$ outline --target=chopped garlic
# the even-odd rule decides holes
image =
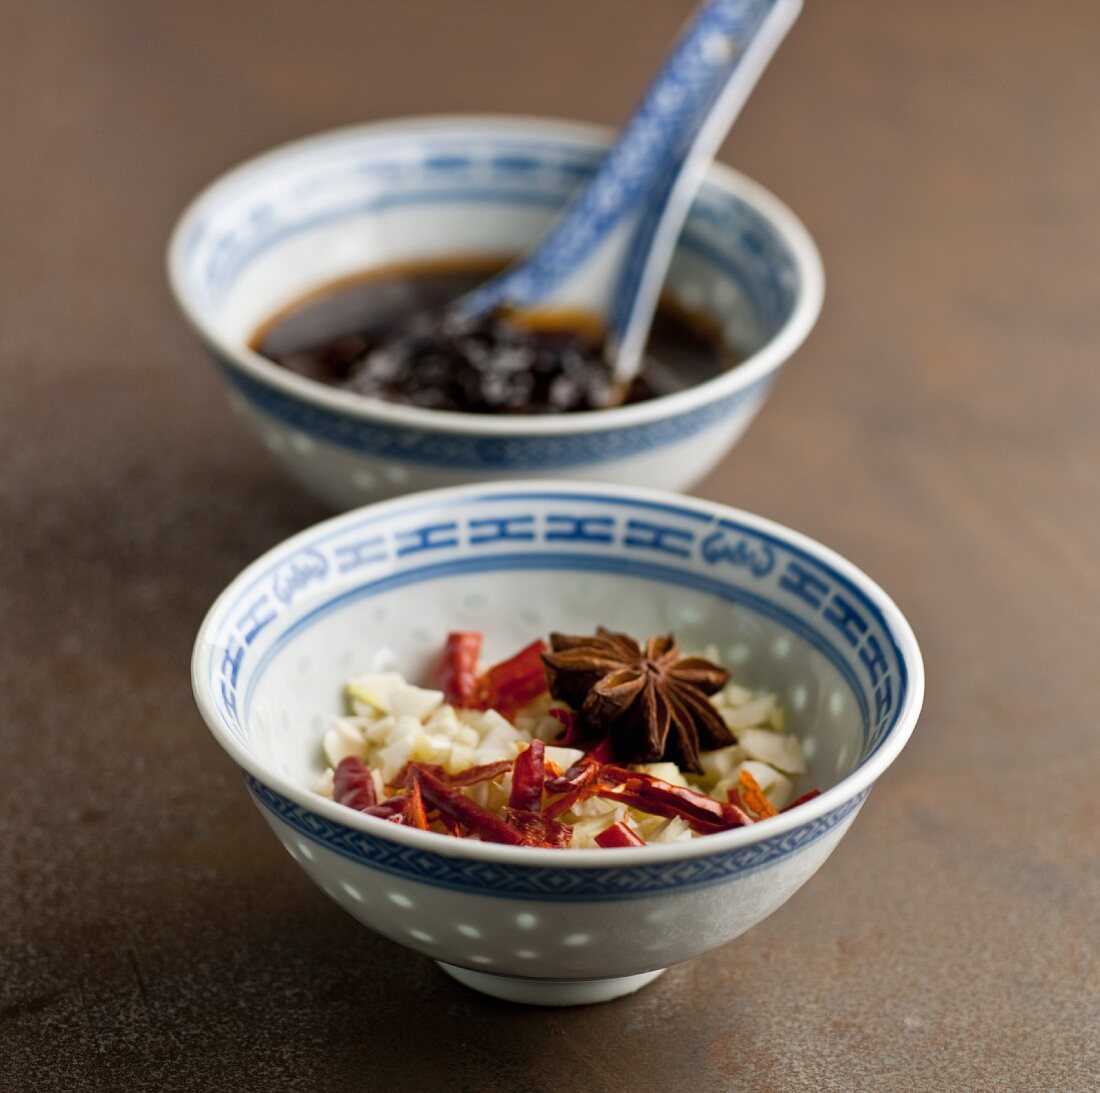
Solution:
[[[395,689],[409,687],[403,676],[396,672],[383,672],[381,673],[366,673],[350,681],[347,685],[347,693],[354,702],[364,703],[382,713],[393,713],[389,697]]]
[[[700,752],[700,763],[703,769],[702,780],[704,784],[710,781],[714,781],[729,777],[740,762],[747,758],[743,748],[738,743],[727,747]]]
[[[746,728],[739,733],[740,744],[748,758],[761,761],[789,774],[801,774],[806,772],[807,767],[798,738],[792,734],[781,734],[771,730],[756,728]]]
[[[662,843],[682,841],[692,838],[692,831],[689,824],[680,817],[663,818],[635,812],[636,821],[635,825],[640,835],[649,843]]]
[[[563,705],[551,697],[548,692],[535,699],[516,715],[515,722],[516,728],[531,735],[546,740],[552,739],[562,731],[562,724],[557,719],[549,717],[548,710],[553,707]],[[551,733],[549,737],[543,737],[540,728],[549,728]]]
[[[767,722],[771,716],[775,705],[775,695],[768,694],[743,705],[723,708],[720,712],[727,727],[734,731],[744,728],[761,725]]]
[[[396,688],[390,693],[389,698],[392,713],[399,716],[405,715],[417,717],[422,720],[442,705],[444,696],[441,691],[425,689],[411,686]]]
[[[725,688],[714,697],[716,704],[735,707],[744,706],[752,700],[753,694],[751,690],[735,683],[727,683]]]
[[[436,735],[430,735],[419,727],[419,722],[416,722],[417,727],[412,733],[413,744],[410,756],[411,761],[433,764],[443,765],[449,757],[451,749],[451,740],[442,734]]]
[[[577,820],[573,825],[573,832],[570,845],[575,848],[586,848],[598,846],[594,841],[595,837],[614,823],[626,818],[626,810],[622,808],[614,808],[613,810],[597,816],[587,817]]]
[[[687,788],[688,784],[678,765],[673,762],[657,762],[645,764],[637,764],[636,769],[675,785]]]
[[[480,731],[487,737],[495,733],[502,734],[510,739],[521,739],[521,734],[514,725],[495,710],[490,709],[483,712],[471,711],[465,711],[468,715],[472,714],[477,717],[480,722]]]
[[[443,731],[453,733],[460,725],[456,710],[448,704],[443,704],[433,710],[424,722],[426,728],[432,731]]]
[[[347,717],[338,717],[333,719],[332,726],[324,736],[323,745],[324,755],[330,766],[335,767],[345,758],[352,756],[365,760],[368,752],[367,742],[356,719]]]
[[[532,736],[542,740],[548,744],[562,736],[564,727],[561,721],[555,718],[547,716],[538,719],[529,730]],[[521,723],[517,717],[517,726],[522,728],[525,723]]]
[[[452,746],[448,757],[444,764],[446,770],[450,773],[457,773],[470,767],[476,765],[474,750],[468,746],[461,743],[455,742]]]
[[[394,779],[402,767],[410,760],[416,741],[412,734],[399,734],[395,733],[389,742],[375,753],[374,760],[380,766],[383,779],[387,784]]]
[[[573,815],[585,817],[603,816],[610,812],[615,812],[623,807],[615,802],[594,796],[573,804],[570,811]]]
[[[579,749],[547,745],[545,749],[545,759],[554,763],[564,772],[581,759],[585,753]]]

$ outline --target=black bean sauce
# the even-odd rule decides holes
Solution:
[[[333,386],[384,400],[429,408],[478,413],[542,414],[599,409],[615,404],[611,373],[600,340],[579,329],[534,329],[518,326],[499,314],[470,318],[446,314],[446,306],[504,265],[499,259],[459,264],[436,263],[375,272],[329,285],[277,315],[254,334],[252,348],[293,372]],[[623,401],[638,402],[696,385],[736,363],[736,358],[700,320],[664,302],[656,315],[642,368]]]

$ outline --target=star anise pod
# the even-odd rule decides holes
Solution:
[[[730,676],[726,670],[700,657],[681,658],[678,644],[672,636],[651,637],[643,650],[634,638],[599,627],[596,635],[576,636],[550,634],[551,652],[542,654],[550,693],[578,710],[588,735],[609,734],[620,762],[635,763],[672,759],[687,771],[700,772],[699,751],[729,745],[736,741],[707,697],[722,688]]]

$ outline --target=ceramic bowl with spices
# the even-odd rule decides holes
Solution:
[[[535,414],[530,406],[501,394],[496,413],[459,412],[427,382],[414,383],[406,399],[378,396],[377,375],[349,374],[360,330],[348,325],[348,307],[383,325],[472,286],[532,243],[597,165],[610,133],[586,124],[526,118],[454,116],[363,125],[296,142],[245,163],[200,194],[182,216],[170,244],[167,267],[178,304],[215,359],[241,417],[292,475],[318,496],[342,508],[414,489],[536,474],[683,489],[700,479],[733,444],[762,405],[779,370],[806,338],[822,306],[823,274],[814,243],[793,214],[766,190],[728,167],[713,166],[699,192],[673,259],[650,345],[652,364],[624,406]],[[554,390],[560,405],[569,406],[568,382]]]
[[[661,492],[598,484],[528,481],[434,491],[357,509],[296,535],[251,564],[219,597],[201,627],[193,654],[193,686],[200,710],[214,736],[242,771],[249,794],[288,853],[328,896],[368,927],[438,961],[454,977],[488,994],[525,1003],[572,1004],[605,1000],[638,988],[667,967],[729,942],[782,905],[817,871],[851,825],[875,780],[898,755],[917,721],[924,690],[919,648],[905,619],[883,591],[849,562],[796,532],[731,508]],[[773,694],[785,712],[784,732],[798,739],[803,759],[788,793],[821,792],[803,803],[743,825],[722,823],[723,802],[701,836],[641,845],[600,842],[582,849],[499,843],[455,822],[452,837],[349,807],[318,786],[333,757],[328,727],[343,708],[348,680],[377,668],[381,655],[409,681],[431,678],[443,634],[456,631],[484,633],[487,660],[497,660],[543,633],[594,634],[599,626],[634,635],[674,634],[683,650],[710,650],[743,689]],[[438,803],[431,778],[423,782],[428,810]],[[706,676],[688,663],[680,675]]]

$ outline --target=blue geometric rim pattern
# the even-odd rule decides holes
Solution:
[[[303,808],[242,771],[253,799],[293,830],[335,854],[378,871],[454,891],[499,897],[567,902],[598,902],[639,898],[706,887],[760,870],[807,848],[854,813],[869,793],[869,787],[822,817],[780,835],[723,853],[678,861],[607,868],[575,869],[507,864],[450,857],[391,842],[333,822]]]
[[[545,554],[462,559],[440,565],[430,565],[382,578],[378,581],[351,589],[334,599],[326,602],[295,622],[260,658],[244,697],[244,708],[250,708],[255,687],[270,662],[298,631],[308,627],[319,618],[354,600],[372,596],[384,590],[467,573],[503,572],[518,568],[620,574],[704,591],[745,607],[757,614],[778,621],[811,645],[828,660],[849,685],[858,705],[864,730],[863,748],[871,755],[887,737],[885,721],[871,732],[869,706],[853,672],[819,631],[744,590],[732,590],[727,586],[653,563],[585,555],[563,558]]]
[[[459,133],[420,140],[420,159],[408,157],[408,138],[399,141],[403,154],[395,159],[367,146],[351,155],[334,150],[316,160],[311,178],[279,193],[287,171],[282,165],[253,175],[247,184],[247,209],[228,223],[220,222],[218,208],[194,225],[187,243],[188,258],[206,301],[216,307],[245,268],[268,249],[307,229],[388,208],[443,200],[531,205],[560,209],[578,184],[590,180],[601,160],[601,149],[557,141],[530,143],[516,137],[492,138],[483,133],[474,138],[484,151],[476,158],[467,154],[470,137]],[[732,278],[773,335],[795,302],[799,273],[786,243],[768,219],[743,198],[704,184],[685,227],[679,246],[699,254]],[[373,184],[359,200],[311,207],[309,203],[341,188],[350,178],[371,179]],[[751,277],[730,254],[735,239],[734,251],[753,257]]]
[[[587,493],[496,491],[465,499],[453,511],[430,501],[407,506],[401,515],[364,513],[313,539],[310,546],[274,560],[249,580],[227,606],[211,645],[205,672],[227,730],[248,748],[244,726],[255,686],[273,656],[294,634],[329,612],[383,591],[453,575],[519,569],[628,573],[634,577],[703,592],[779,622],[830,660],[849,685],[859,707],[864,734],[862,757],[864,762],[883,745],[902,710],[909,688],[908,663],[878,605],[851,579],[798,546],[764,531],[671,504]],[[337,583],[290,623],[268,630],[304,590],[334,579]]]
[[[767,376],[747,388],[678,416],[626,427],[558,436],[513,436],[491,437],[444,433],[365,420],[314,405],[280,391],[244,373],[229,362],[218,359],[224,373],[245,398],[260,411],[313,438],[379,458],[395,459],[429,466],[480,470],[523,469],[547,470],[621,459],[682,441],[729,417],[743,406],[763,400],[774,377]]]

